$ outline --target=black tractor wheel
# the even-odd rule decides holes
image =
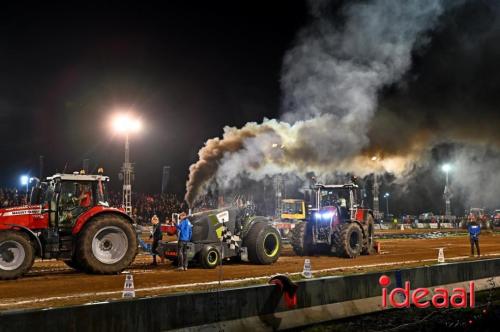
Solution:
[[[87,272],[99,274],[112,274],[117,273],[128,267],[134,259],[137,253],[138,244],[134,229],[132,225],[125,216],[114,214],[103,214],[97,216],[88,222],[79,236],[77,243],[75,256],[79,265]]]
[[[341,225],[338,229],[339,233],[337,239],[340,240],[336,244],[337,248],[337,252],[341,256],[348,258],[354,258],[360,255],[362,250],[363,240],[363,235],[360,227],[356,222],[352,222]]]
[[[20,232],[12,231],[2,231],[0,234],[0,280],[4,280],[15,279],[21,276],[30,270],[34,262],[34,249],[28,237]]]
[[[201,264],[203,268],[208,269],[213,269],[219,265],[221,261],[221,256],[219,251],[215,246],[207,245],[202,248],[199,259]]]
[[[291,243],[294,253],[299,256],[306,256],[312,254],[313,249],[312,251],[311,235],[308,231],[308,224],[305,222],[297,223],[292,231]]]
[[[265,222],[256,222],[250,229],[243,242],[243,245],[247,247],[249,261],[256,264],[272,264],[279,258],[282,245],[280,233],[273,227]]]
[[[367,219],[367,224],[368,224],[366,237],[365,235],[363,243],[363,248],[361,254],[364,255],[369,255],[374,253],[374,223],[373,218],[370,214]]]

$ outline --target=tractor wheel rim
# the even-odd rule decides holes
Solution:
[[[274,257],[277,253],[279,249],[279,241],[275,233],[270,233],[265,236],[263,243],[264,249],[265,254],[269,257]]]
[[[0,243],[0,269],[6,271],[10,271],[18,269],[23,263],[25,259],[26,255],[24,248],[18,241],[8,240]]]
[[[128,239],[125,233],[121,228],[114,226],[109,226],[101,229],[96,233],[92,241],[92,251],[95,258],[102,263],[107,264],[113,264],[119,262],[126,254],[128,250]]]
[[[217,252],[213,251],[210,251],[208,254],[207,259],[210,265],[214,265],[217,262],[218,256]]]

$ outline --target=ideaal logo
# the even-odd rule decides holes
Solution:
[[[474,281],[469,282],[469,301],[467,301],[467,291],[465,287],[453,288],[451,295],[451,298],[447,289],[440,287],[434,288],[433,294],[430,300],[420,302],[430,294],[432,294],[428,288],[418,288],[411,291],[410,282],[406,280],[404,288],[394,288],[388,295],[387,287],[391,282],[390,278],[383,274],[379,279],[379,283],[382,287],[382,307],[387,308],[387,298],[389,294],[390,305],[395,308],[408,308],[412,304],[419,308],[428,308],[431,304],[436,308],[448,308],[450,305],[455,308],[466,308],[468,303],[471,309],[475,306]],[[404,301],[400,302],[401,298],[404,297]]]

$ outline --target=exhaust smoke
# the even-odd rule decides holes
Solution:
[[[283,113],[281,119],[265,119],[260,123],[248,123],[241,128],[225,127],[222,138],[209,139],[199,151],[199,160],[191,166],[185,199],[191,206],[213,180],[221,187],[228,187],[242,176],[259,181],[270,175],[291,173],[304,178],[308,171],[324,177],[337,173],[354,173],[359,176],[389,172],[400,178],[411,173],[416,164],[425,163],[430,149],[448,138],[431,130],[416,127],[401,135],[384,136],[384,129],[390,133],[394,124],[404,123],[405,119],[389,111],[379,110],[379,95],[382,89],[400,82],[411,66],[413,52],[426,47],[430,40],[429,33],[436,28],[443,13],[464,1],[416,0],[407,1],[391,0],[376,0],[371,2],[347,1],[333,20],[331,13],[331,1],[311,1],[310,10],[314,21],[299,33],[294,47],[285,54],[282,71]]]

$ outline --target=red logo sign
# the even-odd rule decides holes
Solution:
[[[468,304],[470,308],[474,308],[475,304],[474,281],[469,281],[469,297],[467,294],[467,289],[464,287],[453,288],[451,295],[447,289],[440,287],[434,288],[433,294],[430,300],[421,301],[432,293],[428,288],[418,288],[414,290],[411,290],[410,282],[406,280],[404,288],[395,288],[388,294],[387,286],[389,286],[391,282],[390,278],[383,274],[379,279],[379,283],[382,288],[382,307],[387,308],[387,298],[389,298],[390,305],[395,308],[409,308],[411,304],[418,308],[428,308],[431,304],[436,308],[448,308],[450,305],[454,308],[466,308]]]

